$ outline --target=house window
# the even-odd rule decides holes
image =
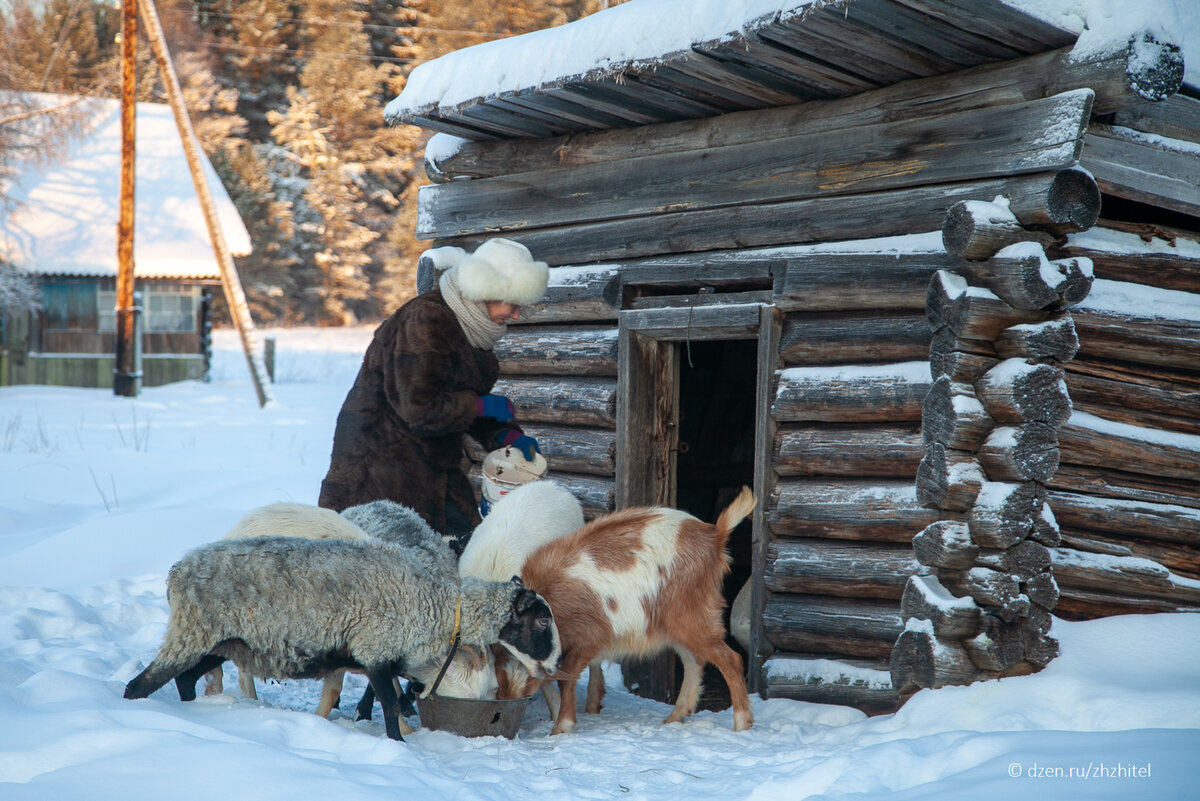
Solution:
[[[190,333],[196,331],[196,319],[199,300],[199,288],[191,286],[160,286],[141,289],[144,313],[144,331],[148,333]],[[99,331],[112,333],[116,331],[116,290],[101,290],[98,294]]]

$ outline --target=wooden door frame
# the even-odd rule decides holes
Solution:
[[[775,306],[760,302],[696,307],[623,310],[618,314],[618,373],[616,407],[616,508],[656,504],[675,505],[679,394],[679,343],[690,341],[749,340],[757,341],[754,492],[758,500],[752,515],[752,580],[748,680],[750,692],[760,691],[762,660],[759,654],[762,614],[766,594],[763,577],[769,535],[765,510],[776,479],[772,464],[775,424],[771,412],[783,316]],[[672,689],[660,694],[651,688],[655,697],[669,695]],[[673,667],[673,655],[667,655]]]

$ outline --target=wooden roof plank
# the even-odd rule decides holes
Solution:
[[[873,84],[856,75],[852,75],[832,66],[816,60],[781,44],[763,39],[757,36],[737,37],[731,40],[699,46],[695,49],[729,61],[746,65],[774,74],[788,84],[806,87],[820,97],[835,97],[848,95],[875,88]]]
[[[997,0],[893,0],[920,12],[960,28],[969,24],[971,32],[1029,53],[1070,45],[1075,41],[1075,36]]]
[[[520,102],[513,96],[505,96],[495,97],[489,103],[512,113],[533,119],[555,132],[550,136],[557,136],[575,132],[581,128],[578,124],[549,110]],[[589,125],[585,128],[595,128]]]
[[[1200,216],[1200,159],[1195,156],[1194,147],[1182,142],[1175,148],[1165,137],[1149,142],[1135,131],[1102,125],[1092,125],[1087,135],[1080,165],[1093,172],[1102,191],[1109,194],[1194,216]]]
[[[660,68],[672,73],[677,73],[704,86],[710,86],[730,97],[747,99],[746,108],[789,105],[805,100],[808,96],[796,96],[748,78],[740,72],[728,69],[723,63],[699,52],[690,51],[677,56]]]
[[[596,108],[603,112],[639,125],[668,121],[675,118],[656,109],[652,109],[626,93],[617,93],[612,91],[612,85],[571,81],[555,88],[554,93],[578,104]]]
[[[485,130],[497,132],[505,136],[520,138],[545,138],[560,134],[561,130],[522,114],[517,110],[511,110],[496,103],[493,97],[487,103],[467,104],[454,110],[461,117]]]
[[[485,141],[506,138],[497,134],[479,129],[473,125],[440,116],[428,115],[411,115],[402,124],[408,124],[474,141]]]
[[[637,124],[625,118],[609,114],[590,106],[586,106],[558,94],[558,87],[544,87],[535,89],[527,89],[513,95],[507,95],[506,100],[515,105],[545,112],[572,124],[575,130],[586,129],[608,129],[629,127]]]
[[[964,30],[902,4],[897,0],[864,0],[851,5],[851,12],[862,22],[877,30],[888,32],[911,47],[918,47],[935,54],[959,66],[972,66],[991,61],[1009,60],[1026,54],[1018,50]]]

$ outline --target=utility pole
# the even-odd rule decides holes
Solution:
[[[241,283],[220,225],[215,203],[203,171],[199,145],[183,101],[182,92],[173,66],[153,0],[140,0],[142,21],[161,73],[164,87],[176,121],[196,192],[199,198],[213,249],[219,265],[224,293],[235,327],[239,334],[260,405],[264,406],[273,399],[271,393],[262,351],[258,345],[257,336]]]
[[[136,397],[141,389],[141,374],[137,356],[140,349],[135,322],[134,279],[134,221],[136,133],[136,57],[138,0],[122,0],[121,145],[120,198],[117,238],[118,273],[116,284],[116,348],[113,385],[114,395]]]

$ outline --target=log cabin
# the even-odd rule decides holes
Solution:
[[[443,246],[471,248],[494,234],[519,240],[552,266],[549,292],[499,344],[501,385],[552,464],[551,475],[577,492],[590,516],[641,503],[677,506],[710,520],[744,483],[762,500],[751,522],[733,540],[729,597],[749,585],[748,683],[763,696],[853,705],[872,714],[893,711],[916,690],[1037,671],[1057,655],[1051,621],[1200,608],[1200,87],[1187,83],[1180,44],[1137,27],[1099,42],[996,0],[779,1],[766,13],[696,39],[694,26],[662,26],[636,0],[555,29],[459,51],[419,67],[385,113],[389,121],[437,132],[427,145],[416,236],[432,241],[420,269],[427,282]],[[678,666],[668,658],[622,667],[626,684],[663,701],[673,700]],[[688,40],[648,36],[653,52],[630,47],[620,31],[673,28]]]
[[[69,109],[85,117],[84,134],[70,140],[65,153],[45,163],[24,162],[4,185],[5,203],[0,204],[0,259],[31,277],[39,295],[37,309],[0,309],[0,384],[44,384],[89,387],[112,387],[116,344],[117,219],[119,215],[120,105],[116,100],[30,93],[35,107]],[[171,109],[164,104],[138,103],[136,113],[136,166],[134,256],[135,293],[140,293],[142,385],[153,386],[207,376],[211,351],[211,297],[220,288],[220,274]],[[211,165],[204,158],[204,166],[230,250],[237,256],[250,253],[250,240],[242,220]],[[31,118],[29,136],[45,135],[36,126],[56,125],[53,113]]]

